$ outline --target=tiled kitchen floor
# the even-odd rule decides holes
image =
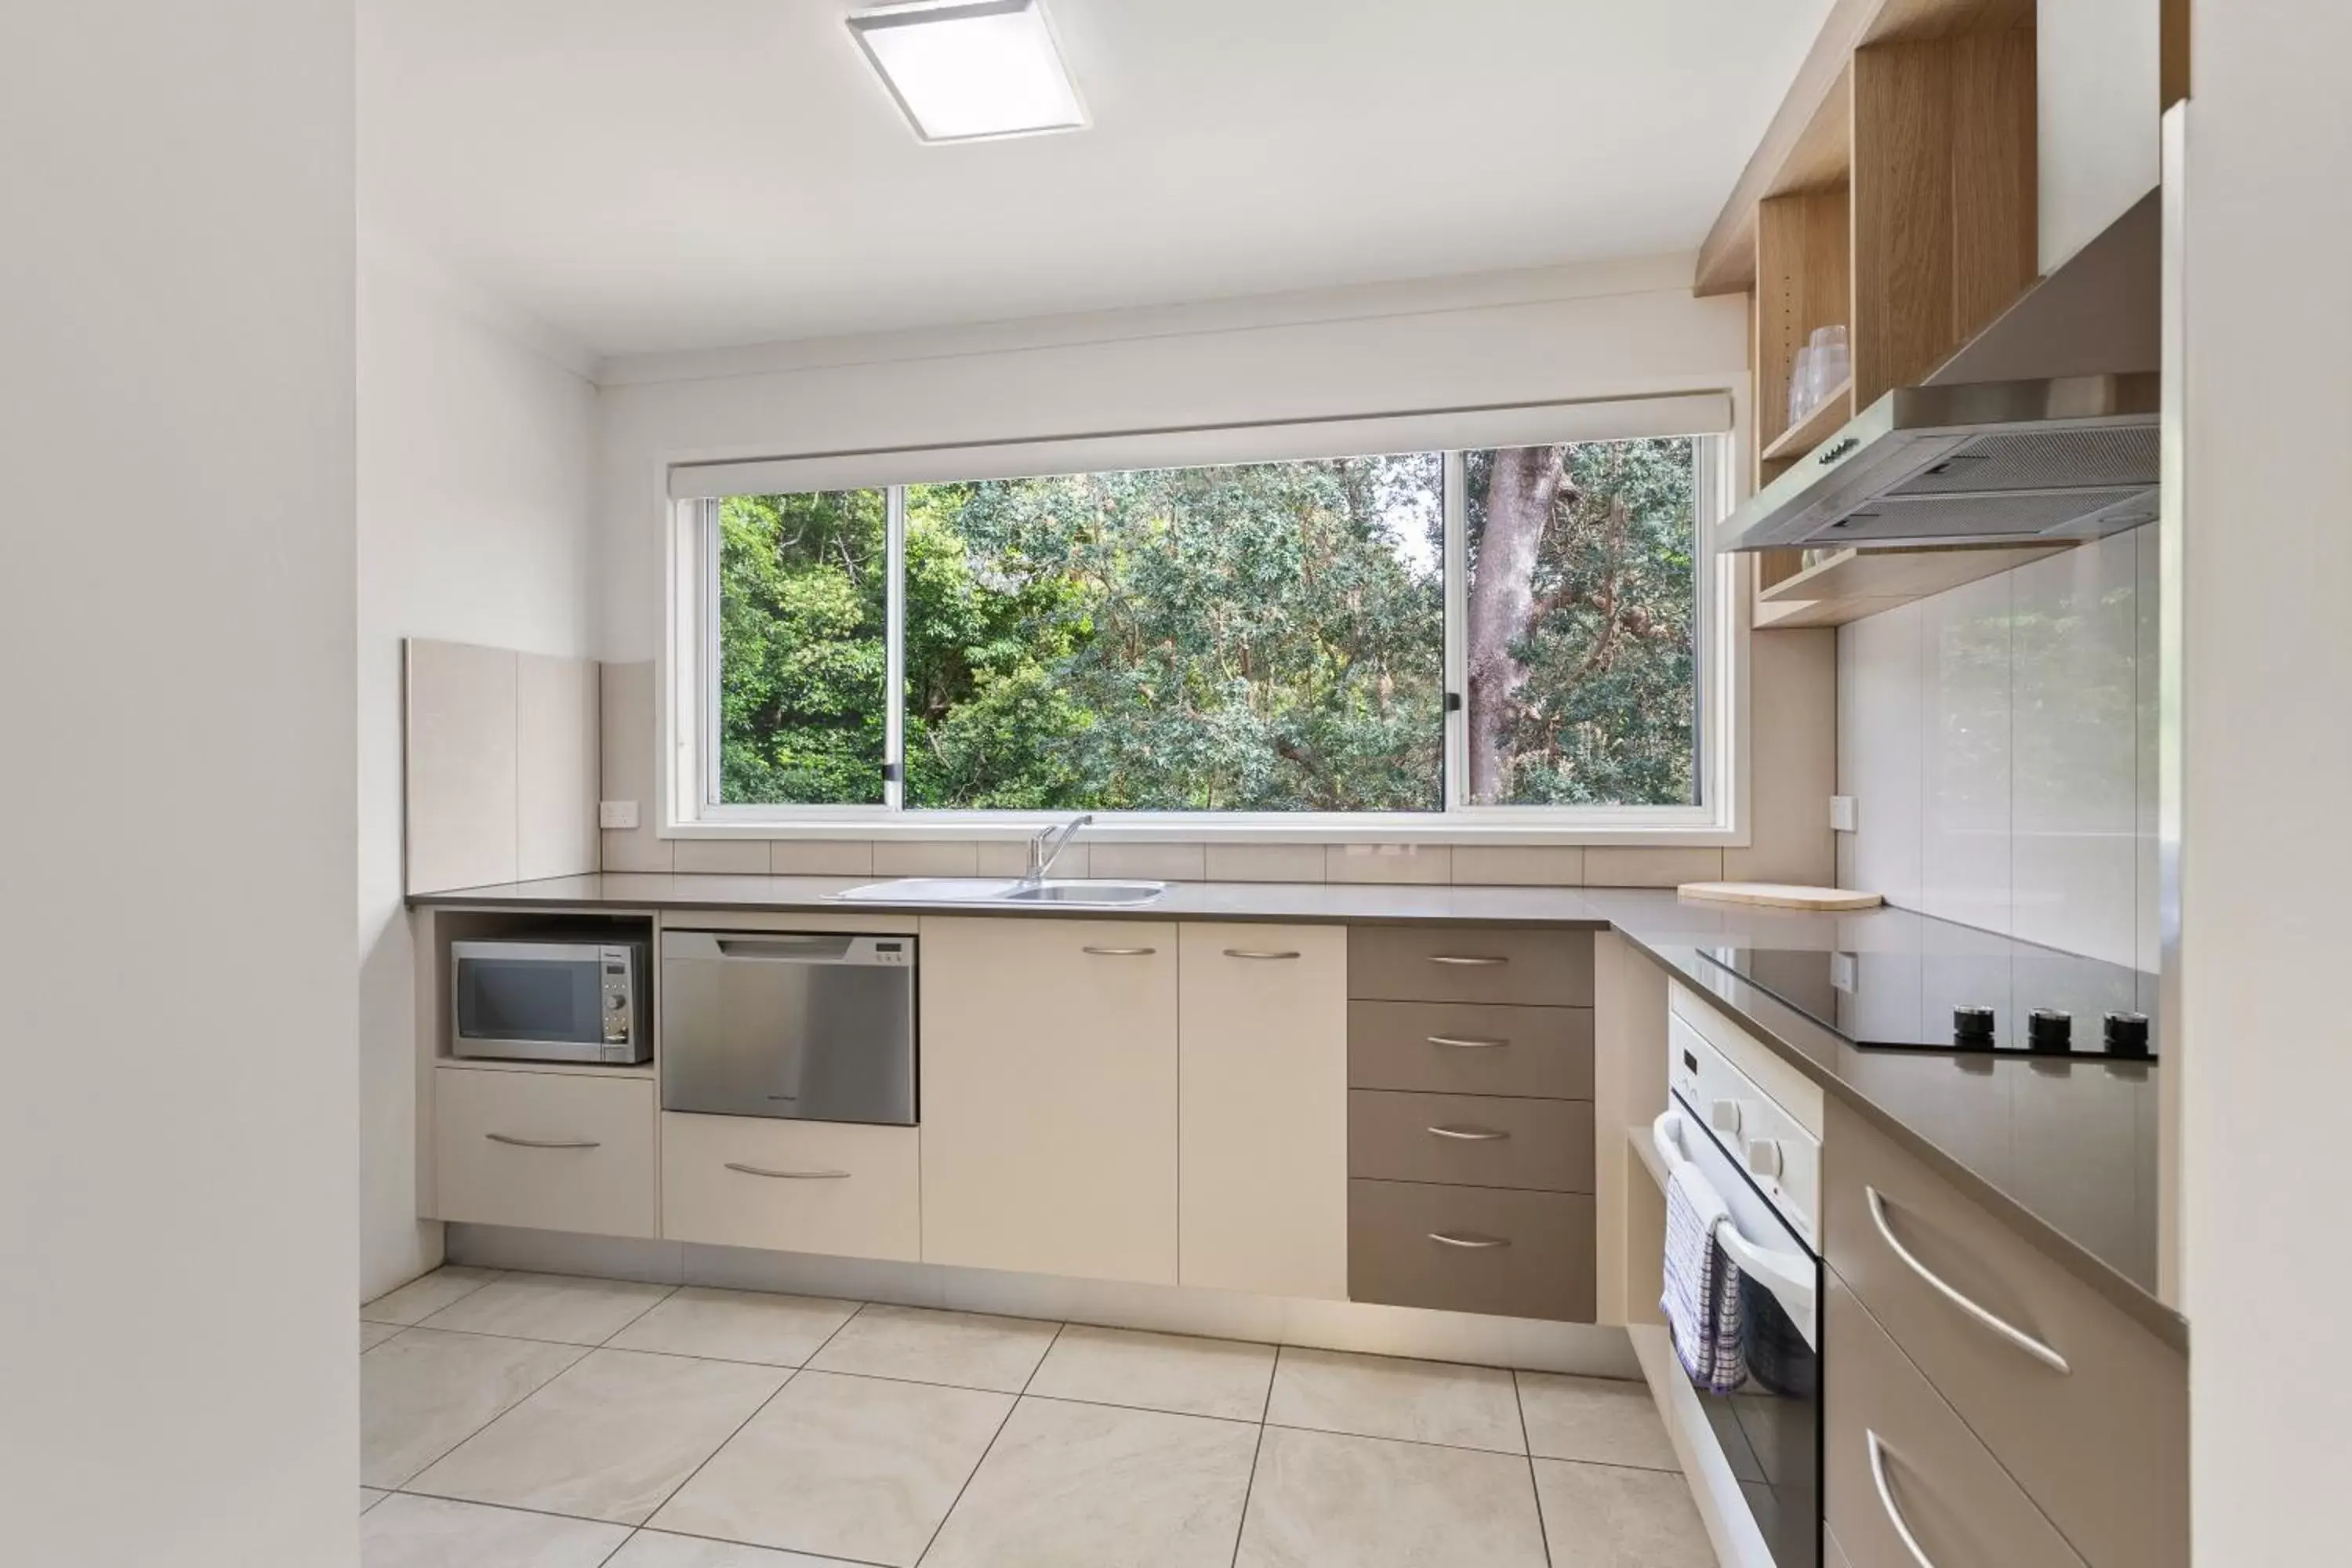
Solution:
[[[363,1568],[824,1568],[828,1563],[933,1568],[1711,1568],[1714,1561],[1645,1388],[1627,1384],[844,1301],[446,1268],[362,1309]]]

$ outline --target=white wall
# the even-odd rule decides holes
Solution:
[[[1840,837],[1840,880],[1906,908],[2152,972],[2157,968],[2155,696],[2157,530],[2149,528],[2118,535],[1846,626],[1839,630],[1839,792],[1856,797],[1859,832]]]
[[[2352,1427],[2340,1417],[2323,1347],[2335,1304],[2352,1299],[2352,1254],[2336,1243],[2352,1199],[2352,1171],[2337,1154],[2352,1089],[2343,890],[2352,880],[2352,837],[2331,821],[2352,778],[2352,542],[2336,483],[2352,412],[2352,310],[2343,259],[2352,234],[2352,101],[2343,91],[2343,61],[2352,58],[2352,7],[2298,0],[2206,0],[2196,6],[2185,189],[2184,653],[2180,971],[2184,1304],[2191,1323],[2192,1497],[2196,1559],[2200,1564],[2329,1563],[2345,1558],[2343,1479],[2352,1472]]]
[[[329,1568],[355,1561],[353,955],[346,922],[353,894],[353,360],[352,17],[348,5],[260,0],[227,6],[93,0],[0,7],[0,988],[6,1075],[0,1124],[0,1557],[26,1563]]]
[[[362,1161],[360,1299],[380,1294],[440,1260],[440,1226],[415,1218],[416,1084],[413,952],[402,897],[401,639],[424,637],[569,656],[590,652],[592,615],[592,483],[595,394],[579,358],[379,228],[370,226],[359,281],[359,915]]]

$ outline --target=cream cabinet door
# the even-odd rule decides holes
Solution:
[[[1178,1279],[1178,929],[1173,923],[1045,918],[926,918],[920,926],[920,1089],[923,1258],[929,1262],[1090,1278],[1172,1283]]]
[[[1347,934],[1344,927],[1199,923],[1181,928],[1180,1278],[1182,1284],[1297,1297],[1346,1300],[1348,1292]]]

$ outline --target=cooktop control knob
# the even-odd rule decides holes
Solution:
[[[1760,1177],[1776,1178],[1781,1173],[1783,1163],[1781,1148],[1778,1142],[1767,1139],[1748,1141],[1745,1152],[1747,1167],[1750,1173]]]
[[[1996,1012],[1990,1006],[1961,1005],[1953,1008],[1953,1038],[1955,1046],[1965,1048],[1991,1048],[1996,1041]]]
[[[2037,1008],[2030,1015],[2028,1041],[2031,1051],[2042,1054],[2065,1054],[2071,1050],[2071,1015],[2061,1009]]]
[[[2136,1012],[2110,1012],[2105,1017],[2104,1037],[2106,1052],[2111,1056],[2125,1058],[2144,1058],[2150,1054],[2149,1021],[2147,1015]]]

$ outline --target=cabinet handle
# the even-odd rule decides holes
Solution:
[[[1428,1239],[1444,1246],[1466,1249],[1486,1249],[1507,1247],[1511,1245],[1509,1239],[1472,1233],[1456,1233],[1427,1232]]]
[[[1144,956],[1156,954],[1156,948],[1148,946],[1128,947],[1095,946],[1089,945],[1081,950],[1086,953],[1097,956]]]
[[[728,1170],[760,1177],[793,1180],[807,1179],[845,1179],[850,1176],[850,1172],[835,1170],[798,1171],[768,1169],[728,1161],[724,1166]]]
[[[538,1140],[489,1131],[484,1135],[489,1141],[506,1145],[522,1148],[550,1150],[595,1149],[602,1146],[600,1142],[585,1140]]]
[[[1509,961],[1507,957],[1489,955],[1433,954],[1429,956],[1429,962],[1442,965],[1483,967],[1506,965]]]
[[[1428,1043],[1439,1047],[1470,1049],[1504,1048],[1511,1043],[1507,1039],[1433,1035],[1426,1037]]]
[[[1935,1568],[1935,1564],[1924,1551],[1905,1519],[1893,1495],[1885,1464],[1885,1446],[1874,1431],[1866,1429],[1865,1436],[1872,1478],[1882,1507],[1891,1525],[1918,1568]]]
[[[1229,948],[1223,951],[1225,956],[1236,959],[1267,961],[1297,960],[1302,956],[1299,951],[1285,951]]]
[[[1433,1125],[1424,1128],[1428,1133],[1445,1139],[1471,1142],[1502,1141],[1510,1138],[1509,1131],[1475,1126]]]
[[[2070,1364],[2057,1351],[1984,1308],[1932,1271],[1897,1238],[1891,1227],[1882,1196],[1874,1186],[1864,1184],[1868,1210],[1878,1233],[1901,1261],[1929,1286],[1965,1314],[2017,1348],[2062,1375],[2071,1375]]]

